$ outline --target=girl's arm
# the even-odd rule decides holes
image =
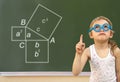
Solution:
[[[79,75],[79,74],[83,68],[87,60],[88,59],[86,54],[84,53],[86,52],[85,47],[85,43],[83,43],[83,35],[81,35],[80,38],[79,42],[76,44],[76,51],[74,60],[73,64],[72,71],[75,76]]]
[[[116,72],[117,78],[117,82],[120,82],[120,49],[118,48],[116,48],[115,51],[115,55],[116,61],[115,59],[116,67]]]
[[[75,56],[73,64],[72,71],[75,76],[79,75],[79,74],[83,69],[89,57],[88,55],[89,53],[89,48],[86,48],[82,54],[80,54],[76,53]]]

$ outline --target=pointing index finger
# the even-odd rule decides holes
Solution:
[[[83,40],[83,34],[81,34],[80,37],[80,41],[82,44]]]

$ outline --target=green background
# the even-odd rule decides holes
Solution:
[[[80,34],[84,34],[84,42],[86,43],[86,47],[87,47],[92,44],[93,44],[93,40],[90,39],[88,34],[88,30],[90,22],[96,17],[102,15],[107,17],[111,20],[113,24],[113,28],[115,32],[113,39],[119,44],[119,40],[120,36],[119,37],[120,25],[119,21],[120,17],[120,9],[119,11],[120,5],[120,0],[0,0],[0,72],[21,72],[26,71],[24,72],[33,71],[69,71],[71,72],[73,60],[75,55],[75,46],[79,39]],[[55,43],[49,44],[49,63],[25,63],[25,49],[20,49],[19,46],[20,41],[11,41],[11,26],[20,26],[20,23],[21,19],[26,19],[28,23],[28,21],[38,4],[40,4],[48,8],[63,17],[59,25],[52,36],[53,37],[55,38]],[[90,71],[88,62],[86,66],[84,69],[85,72]],[[50,22],[54,24],[55,21]],[[31,50],[32,52],[32,48],[30,48]]]

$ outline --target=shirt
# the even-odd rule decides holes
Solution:
[[[90,62],[91,73],[90,80],[89,82],[116,82],[116,78],[115,65],[115,58],[111,53],[110,48],[109,51],[108,55],[104,58],[99,57],[97,53],[96,52],[94,45],[94,44],[90,46],[90,54],[91,58],[89,62]]]

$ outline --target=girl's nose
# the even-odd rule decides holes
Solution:
[[[101,28],[100,32],[104,32],[103,28],[102,30]]]

